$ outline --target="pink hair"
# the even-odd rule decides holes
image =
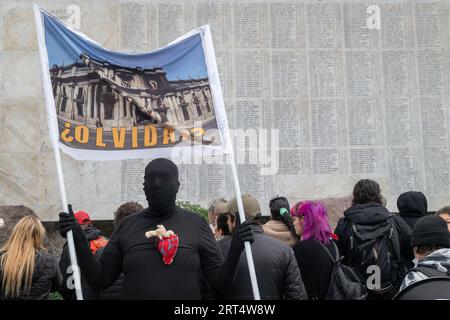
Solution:
[[[303,217],[304,221],[304,229],[302,237],[302,240],[307,240],[311,239],[320,241],[322,244],[327,245],[330,243],[330,239],[332,232],[328,220],[326,208],[319,202],[308,201],[304,201],[296,204],[292,207],[291,212],[291,216],[296,217]]]

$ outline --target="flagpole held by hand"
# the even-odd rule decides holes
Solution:
[[[244,244],[244,248],[246,255],[247,261],[254,298],[254,300],[261,300],[260,295],[253,258],[251,249],[250,242],[246,241]],[[241,224],[245,222],[245,216],[243,206],[242,199],[237,171],[235,163],[234,154],[232,151],[229,155],[230,157],[231,166],[234,184],[234,188],[239,214],[239,220]]]
[[[43,88],[47,109],[47,116],[49,128],[50,139],[53,147],[59,185],[62,209],[72,211],[71,206],[67,204],[66,192],[64,182],[61,160],[60,150],[58,144],[58,128],[53,125],[57,123],[55,107],[49,73],[48,58],[45,43],[45,38],[44,29],[42,21],[42,17],[40,9],[38,5],[33,5],[38,44],[40,59]],[[80,277],[79,267],[78,266],[72,230],[67,233],[67,239],[75,287],[75,291],[77,300],[83,300]],[[67,272],[67,270],[61,270],[61,272]]]

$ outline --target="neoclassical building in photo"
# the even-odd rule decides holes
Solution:
[[[58,116],[60,120],[93,127],[103,126],[107,131],[109,127],[138,126],[151,123],[157,126],[192,127],[195,121],[207,122],[213,120],[215,116],[209,83],[207,78],[170,81],[166,78],[166,73],[160,68],[148,69],[124,67],[93,59],[83,53],[76,63],[65,66],[54,65],[50,70],[53,92]]]

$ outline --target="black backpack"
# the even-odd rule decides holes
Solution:
[[[333,268],[327,293],[324,300],[365,300],[367,296],[365,285],[360,280],[358,276],[351,267],[347,266],[342,263],[342,259],[339,255],[339,251],[335,243],[332,241],[336,254],[334,258],[328,248],[318,241],[317,241],[327,254],[333,263]]]
[[[368,266],[378,266],[380,269],[380,288],[368,288],[369,291],[376,294],[382,294],[394,290],[401,282],[405,274],[400,255],[400,243],[397,230],[392,218],[393,213],[387,219],[375,225],[362,225],[351,222],[349,250],[348,256],[351,265],[355,267],[362,282],[366,283],[369,276],[368,271]]]

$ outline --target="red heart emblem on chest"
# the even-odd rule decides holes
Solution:
[[[158,249],[162,255],[163,256],[163,260],[166,265],[170,265],[173,261],[175,255],[178,249],[179,241],[179,239],[177,235],[172,235],[168,237],[162,237],[162,239],[158,239]]]

